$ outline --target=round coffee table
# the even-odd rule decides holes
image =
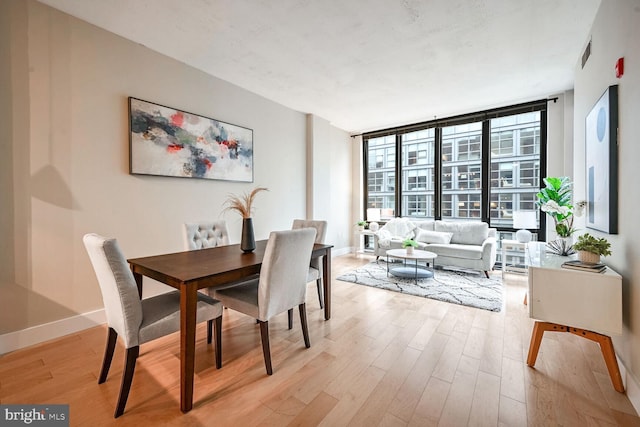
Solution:
[[[437,256],[437,254],[432,252],[420,250],[413,250],[413,253],[409,254],[407,253],[406,249],[392,249],[386,251],[387,259],[387,272],[397,277],[408,278],[414,278],[417,285],[417,280],[423,278],[430,278],[434,276],[433,267],[433,261]],[[402,259],[403,263],[402,266],[394,267],[390,267],[389,258]],[[420,262],[425,262],[424,266],[418,264]],[[431,263],[431,269],[427,268]],[[412,261],[411,263],[407,263],[407,261]]]

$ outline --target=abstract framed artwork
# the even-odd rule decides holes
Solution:
[[[586,210],[586,227],[611,234],[617,234],[618,220],[618,85],[609,86],[586,117],[586,130],[585,134],[586,146],[585,154],[587,203]]]
[[[135,174],[209,179],[248,182],[253,182],[253,130],[246,128],[131,97],[129,97],[130,157],[130,173]]]

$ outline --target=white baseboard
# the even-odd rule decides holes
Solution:
[[[636,412],[640,414],[640,385],[633,376],[629,374],[629,372],[624,364],[616,354],[616,356],[623,381],[625,385],[626,394]]]
[[[78,315],[52,322],[32,327],[22,330],[0,335],[0,354],[3,354],[57,338],[86,329],[106,323],[106,319],[104,309],[100,309],[94,311]]]
[[[344,248],[339,249],[335,250],[332,250],[332,258],[336,256],[340,256],[348,254],[353,252],[353,248],[351,247],[346,247]]]

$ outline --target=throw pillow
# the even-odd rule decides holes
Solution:
[[[417,232],[416,240],[420,242],[426,243],[449,244],[454,233],[446,232],[431,231],[422,229],[418,229]]]

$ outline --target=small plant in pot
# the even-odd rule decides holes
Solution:
[[[407,254],[413,254],[413,250],[418,247],[418,243],[412,239],[404,239],[402,243],[402,247],[406,249]]]
[[[579,236],[577,241],[572,248],[578,252],[578,259],[583,262],[595,264],[599,262],[601,256],[607,256],[611,255],[610,244],[605,238],[597,238],[587,233]]]
[[[366,221],[362,220],[358,221],[356,225],[357,225],[359,231],[364,231],[366,224],[367,224]]]

